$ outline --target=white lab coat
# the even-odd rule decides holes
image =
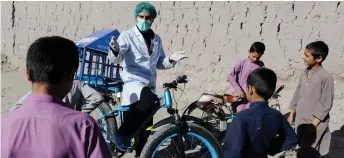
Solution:
[[[143,36],[137,28],[136,26],[132,27],[132,28],[121,33],[117,40],[119,47],[120,51],[117,57],[112,53],[111,49],[109,50],[108,57],[111,63],[116,64],[122,63],[123,70],[121,74],[121,77],[124,82],[123,90],[122,95],[122,105],[129,105],[139,100],[141,90],[145,86],[150,87],[155,94],[156,81],[157,77],[157,69],[167,69],[171,68],[175,66],[176,62],[170,62],[164,51],[162,46],[162,42],[159,36],[155,34],[152,44],[153,44],[153,48],[151,56],[149,55],[147,46]]]

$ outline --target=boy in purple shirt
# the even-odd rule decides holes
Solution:
[[[29,47],[26,60],[26,77],[32,84],[32,92],[27,98],[22,107],[10,112],[5,113],[1,117],[1,157],[21,158],[22,157],[42,157],[46,158],[59,157],[92,157],[96,158],[111,157],[111,153],[103,137],[98,128],[95,120],[87,114],[68,108],[62,100],[65,97],[72,87],[74,75],[79,65],[79,58],[77,48],[73,41],[57,36],[51,37],[44,37],[37,40]]]
[[[243,100],[235,105],[234,105],[233,109],[235,113],[237,113],[248,108],[250,104],[248,102],[246,98],[246,84],[247,78],[252,71],[259,68],[264,67],[264,63],[263,62],[259,60],[264,53],[265,49],[265,45],[263,43],[259,42],[254,42],[251,46],[249,50],[248,49],[249,54],[248,58],[237,62],[233,70],[229,73],[228,78],[227,80],[234,89],[234,93],[241,98]]]

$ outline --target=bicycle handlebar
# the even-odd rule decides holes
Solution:
[[[283,85],[279,87],[275,93],[278,94],[279,94],[279,93],[283,88],[284,90],[284,85]]]
[[[181,83],[185,83],[189,82],[185,79],[187,79],[187,76],[186,75],[180,76],[179,76],[176,78],[177,79],[169,83],[164,83],[163,86],[165,88],[177,88],[177,85]]]
[[[279,94],[282,89],[284,89],[284,85],[283,85],[279,87],[276,91],[271,97],[273,99],[275,99],[279,97]]]

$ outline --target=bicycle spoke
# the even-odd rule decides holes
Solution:
[[[172,156],[168,150],[167,151],[168,146],[167,146],[163,149],[166,150],[167,153],[171,158]],[[160,157],[162,157],[161,155]]]
[[[175,147],[175,148],[180,155],[180,152],[178,148],[178,147],[174,141],[175,140],[172,140],[173,144]]]
[[[203,158],[206,153],[209,153],[210,156],[210,154],[209,150],[204,154],[203,153],[202,157]],[[207,156],[207,155],[206,154],[206,156]]]

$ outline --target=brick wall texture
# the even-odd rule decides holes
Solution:
[[[275,70],[282,80],[294,80],[299,74],[299,70],[304,67],[301,58],[305,47],[310,41],[323,40],[330,46],[330,54],[324,65],[334,74],[344,78],[344,3],[338,2],[152,2],[158,10],[158,16],[153,25],[153,29],[161,36],[165,50],[168,54],[174,51],[183,50],[187,51],[190,58],[182,63],[180,67],[175,69],[179,72],[184,72],[201,82],[224,82],[225,76],[236,60],[246,57],[249,46],[255,41],[261,41],[265,43],[267,48],[263,59],[267,66]],[[20,59],[25,58],[26,51],[29,44],[38,37],[49,35],[58,35],[77,40],[98,30],[113,28],[122,31],[134,25],[133,11],[137,2],[1,2],[2,42],[2,53],[13,55]],[[170,70],[167,74],[174,73]]]

